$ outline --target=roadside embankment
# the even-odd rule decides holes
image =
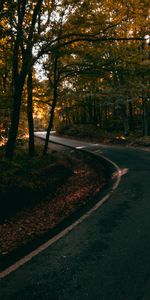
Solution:
[[[55,234],[55,228],[61,224],[71,216],[72,216],[83,208],[89,203],[94,201],[95,197],[101,192],[106,185],[108,180],[108,175],[104,166],[101,162],[89,154],[74,150],[58,145],[50,144],[49,149],[49,155],[54,155],[53,160],[57,155],[57,163],[52,162],[52,164],[45,166],[39,174],[36,170],[37,181],[39,180],[38,176],[42,176],[39,181],[38,185],[42,184],[42,180],[50,184],[52,191],[50,189],[46,190],[46,194],[41,192],[42,197],[36,201],[36,194],[31,206],[28,198],[26,202],[29,205],[24,205],[17,210],[10,213],[1,219],[0,230],[0,259],[2,264],[2,268],[6,267],[16,259],[32,249],[37,245],[47,238],[47,234]],[[36,143],[41,144],[44,142],[40,139],[36,138]],[[20,202],[24,196],[20,194]],[[9,200],[15,201],[13,197]],[[33,170],[32,168],[32,175],[34,178]],[[31,176],[28,180],[31,181]]]

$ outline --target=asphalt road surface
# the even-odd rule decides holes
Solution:
[[[122,178],[118,188],[103,206],[93,213],[92,215],[57,242],[35,257],[29,262],[0,281],[0,295],[2,300],[34,300],[127,300],[150,300],[150,152],[142,150],[123,147],[114,147],[90,144],[68,140],[68,143],[77,147],[85,147],[101,153],[119,165],[122,172]],[[52,137],[58,141],[61,139]]]

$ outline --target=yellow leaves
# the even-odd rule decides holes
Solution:
[[[7,36],[0,39],[0,48],[2,45],[6,45],[9,39]]]
[[[71,44],[72,48],[76,48],[78,46],[80,46],[78,45],[82,43],[80,42],[75,42]]]
[[[0,61],[0,68],[4,66],[4,62],[1,58]]]
[[[3,28],[7,28],[8,26],[8,22],[6,18],[1,18],[0,21],[0,27]]]

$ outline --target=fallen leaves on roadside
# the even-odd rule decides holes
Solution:
[[[73,213],[88,202],[92,200],[95,194],[105,185],[106,181],[103,170],[103,168],[99,168],[99,172],[84,162],[79,161],[76,170],[66,183],[57,190],[55,194],[45,201],[38,204],[31,208],[25,209],[18,213],[14,216],[4,221],[4,223],[0,225],[0,257],[2,257],[21,246],[26,244],[31,241],[36,237],[39,237],[55,226]]]

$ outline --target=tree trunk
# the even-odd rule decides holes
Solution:
[[[142,98],[142,102],[143,116],[143,136],[148,136],[148,124],[147,111],[147,107],[146,98],[144,97]]]
[[[127,112],[127,106],[126,99],[122,96],[121,95],[120,107],[119,111],[121,119],[122,119],[124,130],[124,135],[127,136],[129,135],[129,122]]]
[[[58,59],[56,55],[54,62],[54,88],[53,97],[53,101],[50,112],[50,117],[49,124],[47,130],[45,143],[43,151],[43,155],[46,155],[47,154],[48,146],[50,135],[50,133],[52,129],[54,117],[54,113],[57,101],[58,95],[58,84],[57,69],[57,65]]]
[[[125,105],[123,105],[121,115],[123,123],[124,131],[124,135],[127,136],[129,135],[129,125],[127,113],[126,114],[126,109]]]
[[[114,102],[113,107],[113,120],[116,120],[117,118],[117,113],[116,104]]]
[[[34,8],[32,13],[32,17],[27,34],[28,38],[26,42],[26,50],[24,47],[24,42],[23,38],[25,38],[23,34],[24,19],[26,12],[26,1],[16,1],[16,12],[17,10],[16,17],[16,35],[14,44],[13,57],[13,86],[14,90],[13,103],[13,109],[11,121],[11,125],[8,139],[6,147],[6,157],[12,160],[14,151],[18,131],[20,112],[22,96],[23,89],[26,77],[28,73],[29,66],[29,62],[31,50],[33,46],[33,34],[35,29],[37,18],[41,8],[43,0],[38,0]],[[5,1],[4,0],[0,5],[1,10]],[[22,52],[22,58],[20,57]]]
[[[9,131],[8,140],[6,146],[6,157],[11,160],[13,157],[15,146],[17,136],[18,132],[19,121],[21,104],[22,95],[23,89],[23,85],[18,78],[15,83],[14,86],[13,104],[13,108],[11,120],[11,126]]]
[[[134,129],[134,124],[133,113],[133,109],[132,100],[130,100],[129,103],[129,127],[132,132]]]
[[[101,103],[100,108],[100,127],[103,128],[104,124],[104,107],[103,103]]]
[[[46,136],[45,143],[43,151],[43,155],[46,155],[48,150],[48,146],[50,135],[51,129],[52,131],[54,117],[54,113],[57,101],[57,97],[56,94],[53,100],[53,102],[50,112],[50,117],[49,124],[47,130]]]
[[[93,103],[93,123],[96,127],[97,125],[97,104],[94,96]]]
[[[32,69],[28,74],[27,86],[28,96],[27,111],[28,121],[29,137],[29,154],[30,156],[34,156],[35,152],[34,134],[34,128],[33,113],[33,109],[32,92]]]
[[[105,102],[104,111],[105,122],[107,125],[108,115],[108,106]]]
[[[126,115],[124,115],[123,119],[124,131],[124,135],[127,136],[129,135],[129,128],[128,119]]]

